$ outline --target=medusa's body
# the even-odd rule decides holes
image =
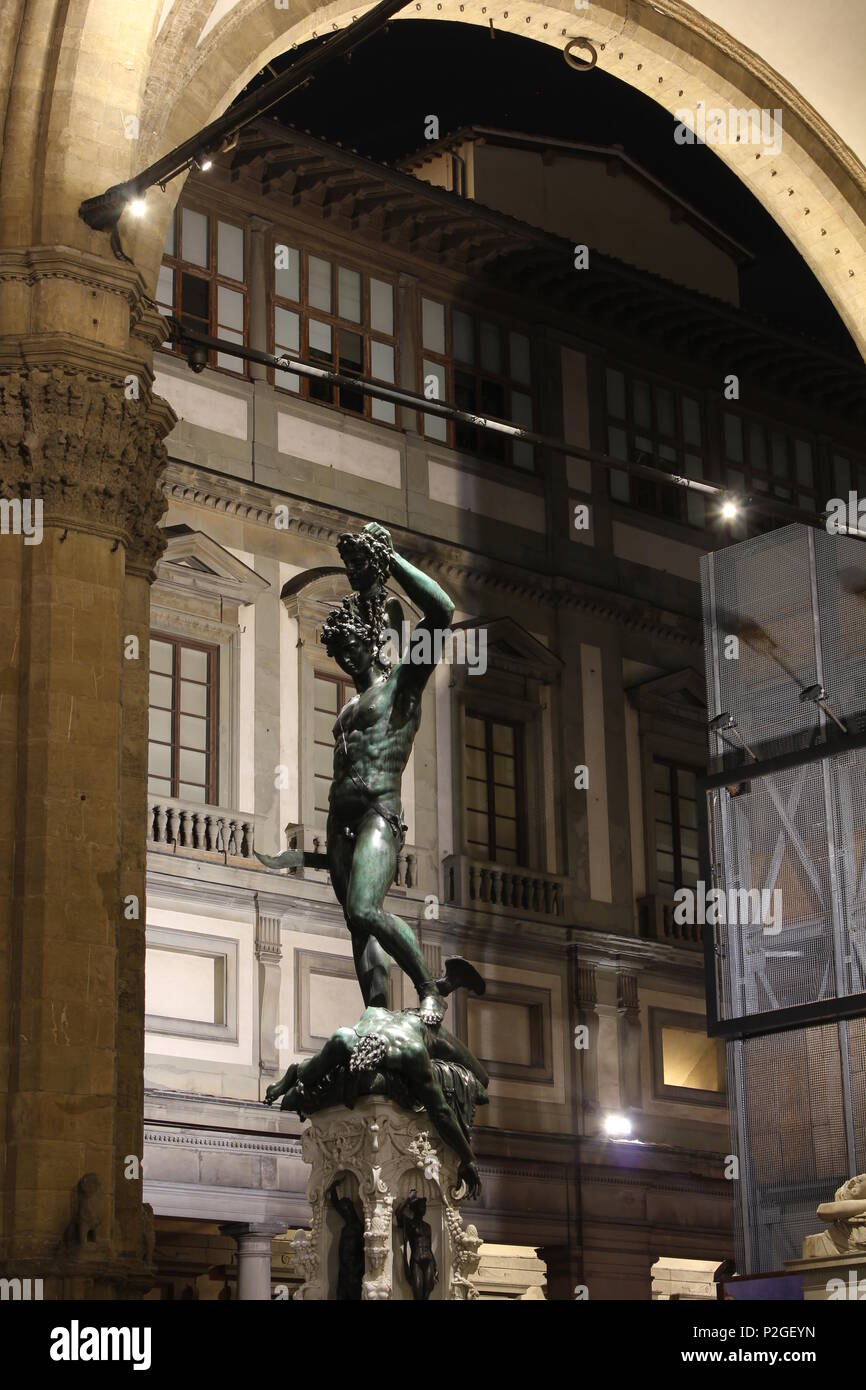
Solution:
[[[488,1082],[487,1074],[467,1048],[443,1028],[429,1028],[417,1012],[394,1013],[385,1008],[370,1005],[354,1028],[339,1028],[314,1057],[289,1067],[281,1081],[267,1088],[266,1100],[269,1105],[282,1096],[282,1108],[303,1112],[309,1101],[307,1093],[341,1068],[354,1073],[379,1071],[398,1077],[413,1100],[425,1108],[439,1135],[459,1157],[458,1173],[470,1197],[477,1195],[480,1185],[475,1158],[458,1119],[443,1092],[433,1061],[434,1057],[459,1065],[476,1078],[481,1095]]]

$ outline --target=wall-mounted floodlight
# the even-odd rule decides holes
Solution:
[[[757,756],[745,740],[739,730],[736,721],[730,712],[722,712],[713,717],[708,724],[709,731],[719,734],[731,747],[740,748],[755,762],[759,761]]]
[[[827,702],[826,693],[823,687],[819,684],[813,684],[801,691],[799,698],[801,703],[813,703],[823,710],[843,733],[847,734],[848,730],[846,725],[833,711]]]
[[[741,510],[741,506],[737,499],[731,496],[726,496],[722,503],[721,510],[721,516],[724,521],[729,522],[733,522],[740,516]]]
[[[349,54],[368,38],[382,29],[393,15],[407,6],[409,0],[379,0],[368,12],[329,36],[323,44],[295,58],[284,72],[250,93],[222,115],[133,177],[82,201],[78,214],[91,229],[109,232],[112,248],[119,259],[129,261],[119,241],[118,223],[124,211],[142,198],[151,187],[158,186],[164,190],[169,181],[195,167],[206,170],[211,166],[214,153],[233,148],[242,129],[272,110],[289,95],[304,86],[328,64]]]
[[[604,1120],[604,1129],[606,1134],[612,1138],[627,1138],[631,1135],[632,1129],[632,1125],[628,1117],[622,1114],[607,1114]]]

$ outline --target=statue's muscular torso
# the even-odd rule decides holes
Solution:
[[[399,664],[387,677],[348,701],[338,717],[333,730],[335,741],[333,780],[330,793],[330,813],[353,812],[364,799],[364,792],[352,776],[350,767],[368,788],[370,798],[399,802],[402,775],[408,761],[421,716],[421,702],[418,694],[410,688],[406,669]]]

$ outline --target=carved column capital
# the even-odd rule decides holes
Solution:
[[[152,397],[147,379],[131,368],[129,376],[74,365],[0,366],[0,471],[4,496],[42,500],[44,525],[64,526],[115,538],[128,549],[128,567],[149,572],[165,546],[158,524],[167,506],[160,481],[168,458],[164,442],[176,419],[168,404]]]

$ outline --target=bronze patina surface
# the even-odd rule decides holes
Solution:
[[[337,546],[354,590],[329,615],[320,635],[327,652],[354,681],[356,692],[339,713],[334,729],[335,749],[327,828],[327,866],[352,939],[354,963],[365,1008],[356,1027],[338,1029],[316,1056],[289,1067],[282,1080],[266,1090],[267,1105],[282,1097],[282,1107],[305,1115],[337,1103],[351,1106],[361,1094],[385,1094],[407,1108],[426,1109],[440,1136],[458,1156],[465,1195],[476,1196],[481,1187],[469,1136],[475,1105],[486,1103],[487,1072],[470,1051],[442,1026],[448,993],[461,986],[483,994],[485,984],[472,965],[458,957],[448,960],[443,978],[434,979],[411,926],[384,908],[405,834],[400,784],[421,719],[422,693],[436,665],[432,652],[442,649],[434,640],[408,643],[403,659],[391,664],[386,649],[388,629],[386,580],[393,576],[423,615],[412,637],[425,628],[431,639],[450,625],[455,605],[438,584],[397,553],[386,528],[370,522],[360,534],[343,534]],[[396,1013],[387,1008],[390,962],[398,964],[418,991],[418,1008]],[[294,869],[312,860],[301,851],[289,850],[278,856],[258,856],[269,868]]]

